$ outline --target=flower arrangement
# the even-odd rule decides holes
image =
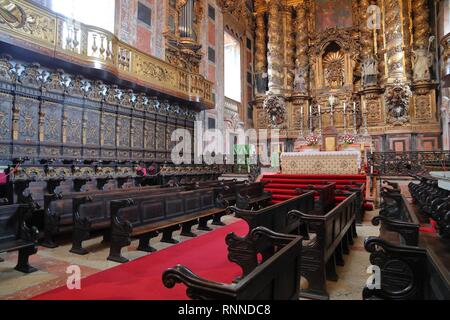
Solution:
[[[320,136],[314,133],[312,133],[305,137],[305,141],[306,140],[308,146],[314,146],[319,145],[320,141]]]
[[[356,137],[354,135],[350,134],[349,135],[348,133],[343,136],[342,140],[344,144],[354,144],[356,140]]]

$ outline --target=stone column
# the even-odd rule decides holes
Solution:
[[[266,90],[267,84],[267,67],[266,32],[266,28],[264,16],[264,12],[256,13],[256,31],[255,54],[255,63],[256,85],[256,95],[260,96],[264,95]]]
[[[306,5],[306,0],[301,0],[299,4],[295,7],[296,13],[296,41],[295,64],[295,71],[297,79],[294,83],[294,92],[297,94],[308,95],[309,77],[309,73],[308,44],[308,36],[307,32],[308,28]]]
[[[283,46],[284,41],[283,36],[283,30],[281,22],[282,18],[280,4],[279,0],[270,0],[268,5],[269,11],[268,33],[269,37],[268,44],[268,67],[269,87],[269,91],[274,94],[281,94],[284,83]]]

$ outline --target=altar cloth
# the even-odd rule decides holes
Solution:
[[[287,152],[281,154],[281,169],[283,174],[359,174],[361,167],[361,151],[333,151],[335,152],[326,151],[322,152],[318,151],[311,151],[309,152]]]

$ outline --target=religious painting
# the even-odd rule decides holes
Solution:
[[[322,32],[330,28],[347,28],[352,27],[352,0],[315,0],[316,6],[316,31]]]

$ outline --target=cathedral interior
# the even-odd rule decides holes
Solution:
[[[450,163],[450,0],[0,0],[0,300],[119,299],[171,300],[186,299],[355,299],[407,299],[433,300],[450,299],[450,178],[447,168]],[[79,267],[87,290],[65,289],[68,267]],[[378,265],[386,285],[372,290],[366,282],[368,264]],[[110,280],[132,274],[130,281],[116,284],[123,289],[116,291]],[[261,284],[259,290],[241,285],[243,280]],[[201,251],[210,256],[210,266],[202,265]],[[203,270],[199,277],[179,262]],[[271,214],[285,220],[267,225]],[[293,253],[303,242],[302,259]],[[261,287],[269,278],[280,285]],[[211,129],[214,137],[198,134]],[[234,163],[242,151],[244,162]],[[268,249],[269,241],[283,241]],[[185,160],[177,164],[175,155]],[[201,276],[218,282],[214,285]]]

